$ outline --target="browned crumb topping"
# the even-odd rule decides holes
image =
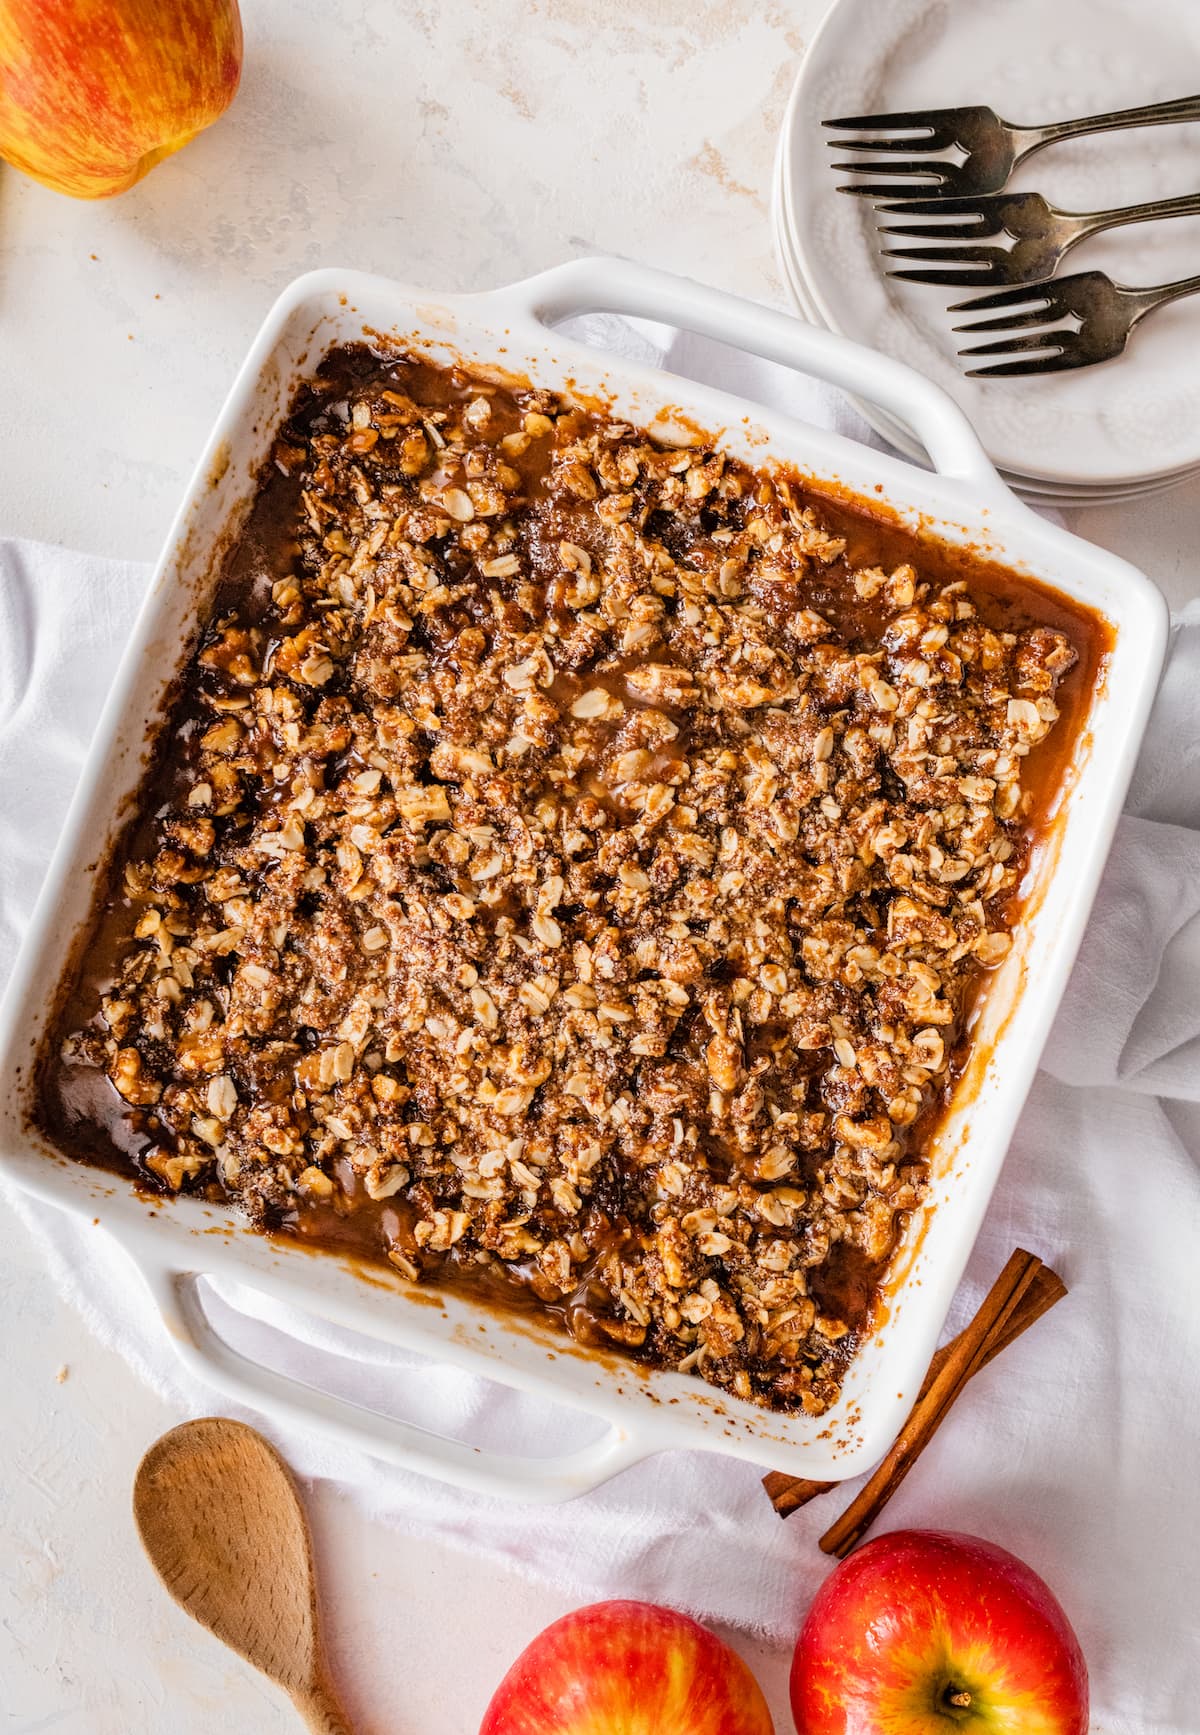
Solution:
[[[263,1225],[361,1236],[411,1279],[440,1269],[518,1283],[589,1341],[611,1343],[780,1409],[826,1409],[898,1234],[923,1193],[922,1134],[945,1095],[965,1005],[980,971],[1001,961],[1027,850],[1026,756],[1056,722],[1055,686],[1077,654],[1059,630],[989,626],[967,581],[932,584],[910,565],[849,568],[843,544],[786,475],[756,474],[710,447],[680,450],[543,394],[365,353],[343,355],[286,430],[257,516],[276,565],[244,549],[184,679],[168,758],[106,914],[98,952],[108,961],[75,998],[63,1077],[105,1072],[120,1096],[121,1145],[162,1187],[229,1195]]]

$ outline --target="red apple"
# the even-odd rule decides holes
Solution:
[[[608,1601],[580,1609],[552,1624],[526,1648],[504,1677],[485,1714],[479,1735],[774,1735],[771,1717],[758,1685],[744,1662],[705,1627],[675,1611],[636,1601]]]
[[[231,102],[240,81],[242,34],[237,0],[0,0],[0,156],[44,184],[80,198],[98,198],[122,192],[217,118]]]
[[[1086,1735],[1088,1724],[1088,1673],[1077,1639],[1059,1603],[1041,1578],[1010,1553],[984,1540],[950,1532],[911,1530],[887,1534],[856,1551],[830,1575],[818,1592],[798,1640],[791,1675],[791,1703],[799,1735],[951,1735],[955,1728],[967,1735]]]

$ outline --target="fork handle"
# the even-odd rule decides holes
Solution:
[[[1200,96],[1193,96],[1032,128],[1012,128],[1014,132],[1027,141],[1019,150],[1014,161],[1019,162],[1032,153],[1053,142],[1100,132],[1144,126],[1182,122],[1200,119]]]
[[[1176,280],[1168,284],[1142,290],[1127,289],[1123,292],[1130,298],[1133,308],[1130,329],[1151,311],[1174,300],[1200,292],[1200,274]]]
[[[1142,222],[1200,213],[1200,193],[1123,207],[1113,208],[1088,214],[1086,218],[1080,217],[1081,226],[1077,239],[1112,228]]]

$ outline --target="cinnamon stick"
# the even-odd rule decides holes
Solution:
[[[1019,1337],[1067,1293],[1066,1285],[1051,1268],[1039,1264],[1032,1282],[1005,1325],[989,1338],[984,1356],[977,1365],[981,1368],[986,1365]],[[784,1519],[821,1494],[840,1488],[843,1483],[794,1477],[784,1472],[772,1472],[763,1477],[763,1484],[777,1513]],[[961,1337],[962,1333],[935,1352],[917,1398],[918,1403],[926,1396],[933,1382]]]
[[[904,1480],[923,1449],[935,1433],[964,1385],[983,1363],[991,1338],[1007,1327],[1018,1304],[1029,1289],[1042,1262],[1036,1256],[1018,1248],[1010,1258],[974,1318],[950,1347],[948,1356],[923,1397],[919,1399],[890,1451],[848,1508],[819,1540],[820,1549],[841,1559],[852,1550]]]

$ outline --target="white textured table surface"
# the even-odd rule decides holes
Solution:
[[[234,111],[218,126],[120,200],[93,207],[61,199],[0,168],[0,496],[2,529],[118,556],[153,557],[232,372],[276,290],[302,269],[337,262],[390,273],[435,289],[487,288],[584,251],[622,252],[766,300],[781,301],[767,217],[773,143],[796,59],[826,0],[668,1],[606,10],[580,0],[426,0],[246,0],[247,70]],[[130,1477],[143,1448],[177,1419],[57,1301],[22,1230],[0,1224],[0,1377],[0,1729],[7,1735],[282,1735],[297,1725],[273,1691],[169,1605],[142,1559],[127,1512]],[[312,1502],[336,1663],[365,1735],[471,1735],[493,1685],[524,1642],[568,1605],[555,1592],[481,1572],[468,1558],[366,1527],[349,1503],[324,1490]],[[1198,590],[1193,553],[1200,544],[1200,481],[1146,504],[1075,513],[1074,528],[1142,564],[1177,604]],[[783,1735],[787,1658],[741,1643],[766,1689]]]

